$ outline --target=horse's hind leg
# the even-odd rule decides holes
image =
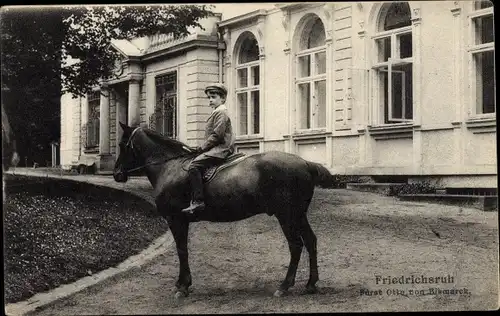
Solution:
[[[177,216],[172,217],[167,217],[167,221],[170,229],[173,235],[176,245],[179,261],[180,266],[179,275],[176,285],[177,291],[175,295],[176,298],[183,296],[187,297],[189,293],[189,288],[192,284],[192,280],[190,270],[188,259],[188,238],[189,224],[188,220],[183,217]]]
[[[305,293],[312,294],[317,292],[316,283],[319,279],[318,273],[317,254],[317,240],[316,236],[311,228],[307,218],[306,213],[304,213],[301,218],[301,235],[304,242],[306,248],[309,254],[310,265],[310,273],[309,280],[306,286]]]
[[[298,228],[300,227],[294,221],[289,213],[287,214],[277,215],[278,220],[280,224],[288,243],[291,256],[287,274],[286,275],[285,279],[281,284],[279,288],[274,295],[277,296],[282,296],[287,292],[289,288],[293,286],[295,282],[296,274],[303,246],[304,245],[302,240]]]

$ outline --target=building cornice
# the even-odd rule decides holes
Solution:
[[[305,7],[305,6],[313,4],[314,3],[307,4],[309,3],[303,3],[300,2],[296,3],[279,3],[275,5],[275,7],[281,10],[290,10],[299,9]]]
[[[139,62],[141,61],[141,57],[137,56],[126,56],[126,58],[122,61],[127,62]]]
[[[228,28],[233,27],[240,24],[254,22],[252,21],[257,21],[259,17],[263,16],[264,18],[267,14],[267,11],[264,9],[260,9],[258,10],[252,11],[248,13],[241,15],[225,20],[221,21],[217,23],[219,28],[223,28],[227,27]]]
[[[125,57],[128,58],[140,57],[142,53],[142,50],[137,47],[133,44],[129,42],[130,46],[134,48],[136,51],[133,53],[127,52],[122,49],[117,43],[117,41],[110,41],[112,42],[108,45],[108,49],[111,48],[115,49],[117,51]]]
[[[149,52],[143,56],[142,55],[141,61],[149,61],[153,59],[166,56],[170,54],[178,54],[182,52],[196,48],[202,47],[213,48],[218,49],[219,43],[217,37],[215,36],[198,35],[197,37],[191,40],[184,42],[182,42],[174,46],[167,47],[159,49],[155,51]]]
[[[102,82],[102,86],[109,88],[109,86],[120,83],[125,82],[136,81],[140,82],[144,79],[144,75],[139,73],[132,73],[125,75],[118,78],[109,79],[107,80]]]

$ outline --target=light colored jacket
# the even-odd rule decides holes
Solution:
[[[205,142],[201,147],[204,152],[204,155],[219,158],[225,158],[235,152],[234,144],[235,138],[232,129],[231,121],[228,114],[227,109],[223,104],[211,113],[207,120],[205,132]]]

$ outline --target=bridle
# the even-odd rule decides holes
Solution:
[[[133,148],[132,140],[138,130],[142,128],[139,126],[140,127],[136,127],[132,132],[126,145],[126,148],[130,147],[132,150]]]
[[[191,152],[189,152],[189,153],[176,156],[165,159],[162,159],[158,161],[154,161],[135,168],[119,171],[118,174],[124,173],[128,173],[142,169],[148,166],[161,164],[171,160],[176,159],[183,157],[189,156],[192,152],[192,150],[188,148],[184,147]],[[135,158],[135,153],[132,140],[136,133],[143,128],[139,126],[134,129],[131,134],[129,138],[125,147],[127,150],[131,150],[133,154]]]
[[[118,174],[124,173],[128,173],[142,169],[148,166],[161,164],[171,160],[189,156],[191,155],[192,151],[191,149],[185,147],[189,152],[190,153],[183,154],[165,159],[162,159],[158,161],[154,161],[135,168],[123,170],[123,171],[118,172]],[[135,153],[132,140],[136,133],[143,128],[139,126],[134,129],[131,134],[129,138],[125,147],[128,150],[132,150],[132,153],[135,158]]]

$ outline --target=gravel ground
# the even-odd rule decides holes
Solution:
[[[31,188],[20,192],[9,194],[4,204],[4,246],[5,299],[7,303],[23,300],[37,293],[52,289],[60,285],[70,283],[80,278],[116,265],[147,247],[153,240],[166,232],[168,228],[164,221],[159,220],[152,206],[137,197],[120,195],[105,188],[72,191],[70,187],[61,186],[58,180],[11,177],[7,182],[7,186],[22,185],[24,189],[30,183]],[[50,195],[40,194],[48,191]]]
[[[309,213],[310,223],[318,238],[320,280],[318,284],[320,292],[314,295],[299,295],[308,278],[307,251],[303,252],[296,283],[288,297],[274,298],[272,294],[285,275],[289,259],[288,246],[275,218],[261,215],[236,223],[213,223],[201,222],[191,224],[189,246],[193,284],[190,296],[177,303],[173,298],[173,290],[178,272],[178,260],[174,247],[145,266],[116,276],[72,296],[53,303],[29,315],[177,314],[220,313],[345,312],[457,310],[481,310],[498,308],[498,213],[433,204],[402,202],[394,198],[367,193],[344,190],[317,189]],[[453,277],[453,283],[434,285],[384,285],[376,283],[376,276],[402,276]],[[454,295],[429,293],[430,288],[451,289],[466,289],[467,293]],[[426,295],[410,294],[409,290],[423,290]],[[380,291],[383,295],[362,295],[368,291]],[[388,295],[397,292],[401,295]]]

